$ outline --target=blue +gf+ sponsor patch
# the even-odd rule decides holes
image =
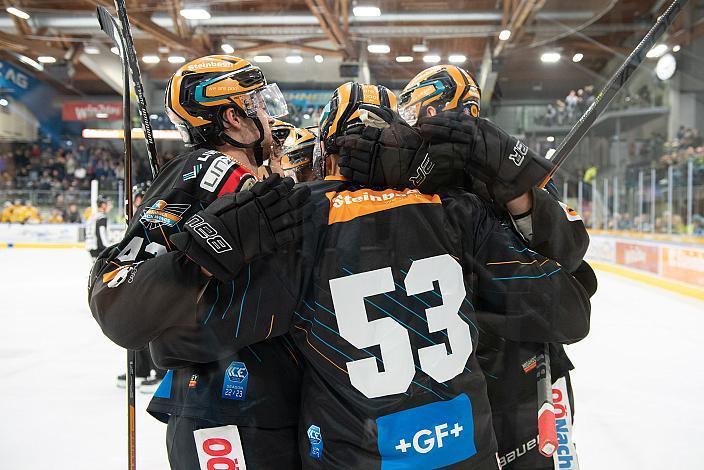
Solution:
[[[382,460],[382,470],[391,470],[413,468],[439,468],[465,460],[477,453],[474,440],[474,428],[471,402],[466,394],[462,394],[449,401],[440,401],[377,418],[378,440],[378,447]]]
[[[225,399],[236,400],[245,400],[248,381],[248,371],[245,364],[242,362],[236,362],[232,361],[225,372],[221,397]]]

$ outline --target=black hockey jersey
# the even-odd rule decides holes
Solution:
[[[174,252],[168,237],[180,231],[188,218],[223,194],[238,190],[256,181],[251,173],[229,157],[217,151],[201,149],[178,157],[167,163],[147,192],[130,225],[123,240],[95,263],[91,276],[89,299],[91,310],[106,336],[124,348],[140,349],[173,325],[194,323],[198,296],[207,281],[199,268],[179,252]],[[170,413],[206,419],[218,423],[270,427],[291,426],[297,424],[301,370],[301,359],[288,338],[278,338],[243,349],[239,353],[209,358],[202,363],[169,371],[150,404],[149,411],[163,421]],[[225,307],[213,303],[208,311],[209,315],[221,316]],[[234,295],[234,285],[222,286],[222,299]],[[267,290],[262,288],[250,295],[267,296]]]
[[[224,354],[289,330],[309,365],[303,383],[299,442],[305,468],[434,468],[456,465],[460,468],[496,468],[496,449],[485,383],[476,355],[478,337],[486,333],[518,341],[572,342],[582,338],[588,331],[589,301],[581,286],[559,264],[526,248],[508,220],[500,220],[478,197],[457,190],[443,197],[408,191],[358,189],[345,181],[312,182],[313,221],[300,244],[266,259],[253,262],[236,282],[234,301],[222,296],[223,285],[211,279],[198,306],[199,317],[205,317],[211,301],[227,311],[198,325],[173,327],[151,343],[158,363],[200,362],[218,350]],[[255,300],[251,293],[262,285],[279,285],[278,295]]]

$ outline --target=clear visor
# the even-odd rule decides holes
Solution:
[[[411,104],[399,107],[399,113],[402,118],[411,126],[413,126],[417,123],[420,105],[419,103],[414,103],[416,104]]]
[[[313,171],[321,178],[325,178],[325,170],[323,161],[322,148],[322,144],[319,136],[317,136],[313,150],[313,159],[312,163],[313,167]]]
[[[251,117],[257,115],[257,109],[263,109],[270,118],[278,118],[288,115],[288,110],[285,98],[276,83],[272,83],[245,96],[242,100],[245,106],[246,113]]]

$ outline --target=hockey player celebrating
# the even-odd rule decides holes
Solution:
[[[408,123],[417,125],[420,132],[389,114],[383,117],[391,125],[383,131],[370,127],[353,129],[337,141],[342,148],[342,172],[354,181],[382,186],[416,187],[426,192],[445,187],[466,187],[494,204],[494,210],[504,214],[519,231],[530,248],[559,262],[582,281],[591,295],[596,287],[593,271],[582,260],[588,244],[588,235],[580,217],[551,194],[534,186],[546,175],[550,164],[489,121],[479,118],[480,92],[472,76],[457,66],[441,65],[426,69],[409,82],[401,95],[400,113]],[[553,462],[538,454],[535,438],[537,434],[536,357],[544,348],[541,342],[509,341],[500,335],[480,335],[479,354],[486,376],[502,463],[510,468],[531,469],[553,469]],[[568,371],[573,367],[560,344],[551,345],[552,371],[565,401],[572,401]],[[572,445],[570,433],[564,433],[564,443]],[[483,325],[484,316],[478,315],[479,327]],[[582,312],[567,312],[579,317]]]
[[[361,104],[381,109],[395,107],[395,97],[384,87],[348,83],[338,88],[321,116],[319,151],[313,164],[326,181],[310,183],[313,218],[299,245],[279,250],[275,256],[255,260],[245,269],[221,255],[216,283],[208,284],[200,300],[183,299],[203,316],[218,311],[207,324],[180,325],[151,342],[155,358],[175,364],[201,362],[215,351],[232,352],[258,341],[291,331],[308,365],[303,382],[299,442],[304,468],[436,468],[499,469],[484,378],[475,355],[479,333],[475,310],[480,311],[485,323],[510,340],[569,342],[582,338],[588,330],[589,302],[581,286],[555,262],[525,248],[507,219],[499,219],[480,198],[455,188],[443,196],[423,194],[415,190],[369,190],[350,183],[339,172],[336,140],[346,128],[362,124]],[[187,221],[184,232],[170,238],[208,271],[211,260],[200,255],[190,242],[203,245],[200,234],[204,224],[215,227],[227,243],[234,243],[240,226],[236,213],[216,201]],[[254,300],[253,290],[272,285],[279,286],[278,295]],[[249,290],[237,289],[233,300],[221,294],[232,279]],[[155,302],[164,298],[151,277],[142,280],[155,291]],[[507,279],[520,283],[516,291],[505,288]],[[174,337],[191,346],[178,348]]]
[[[210,272],[218,273],[217,266],[208,264],[208,273],[175,248],[169,237],[184,230],[184,223],[195,213],[218,199],[239,216],[241,231],[226,243],[213,227],[200,227],[205,248],[189,250],[193,257],[226,253],[243,265],[295,239],[303,217],[301,207],[309,195],[307,188],[292,189],[293,182],[275,177],[257,184],[254,173],[271,151],[270,121],[286,113],[286,103],[276,85],[267,83],[261,70],[247,61],[233,56],[216,55],[203,57],[183,65],[168,82],[165,107],[168,115],[191,150],[167,162],[146,194],[122,241],[96,261],[90,278],[89,297],[91,310],[106,336],[128,349],[140,349],[159,336],[165,340],[170,329],[179,324],[204,323],[222,315],[225,309],[215,306],[203,317],[194,316],[198,293],[207,285]],[[206,443],[217,442],[229,449],[227,455],[216,452],[220,462],[232,462],[232,468],[296,468],[300,465],[296,443],[300,381],[300,360],[283,337],[244,349],[239,354],[206,356],[201,363],[168,372],[147,410],[159,419],[167,422],[167,450],[172,469],[212,468],[214,456]],[[250,298],[269,298],[268,290],[277,286],[248,291],[245,286],[234,282],[219,286],[223,299],[245,291]],[[176,346],[187,349],[189,345],[174,339]]]
[[[107,233],[107,214],[110,208],[110,200],[100,194],[97,198],[97,211],[89,217],[86,223],[86,238],[85,245],[94,261],[98,256],[109,244]]]

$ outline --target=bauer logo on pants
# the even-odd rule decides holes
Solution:
[[[194,438],[199,460],[200,470],[211,470],[221,468],[231,470],[246,470],[246,465],[238,427],[233,425],[202,429],[194,431]]]

